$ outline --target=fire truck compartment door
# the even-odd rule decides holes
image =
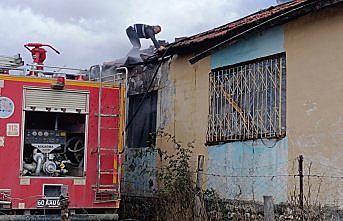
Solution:
[[[49,88],[43,88],[26,87],[24,90],[24,109],[27,110],[44,111],[55,112],[78,113],[88,113],[88,107],[89,93],[88,91],[70,90],[53,90]]]

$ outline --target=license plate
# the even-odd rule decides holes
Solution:
[[[37,208],[58,208],[60,207],[60,203],[59,199],[38,199],[37,202]]]

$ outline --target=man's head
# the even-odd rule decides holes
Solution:
[[[161,26],[157,25],[153,27],[155,35],[156,34],[157,34],[161,32]]]

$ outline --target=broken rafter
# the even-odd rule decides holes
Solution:
[[[249,115],[245,114],[245,113],[235,100],[234,100],[230,94],[225,91],[222,85],[220,87],[222,92],[227,100],[232,106],[239,114],[240,118],[243,120],[244,124],[246,130],[249,130],[249,124],[250,124],[254,127],[251,129],[256,129],[256,123],[255,125],[254,121]]]

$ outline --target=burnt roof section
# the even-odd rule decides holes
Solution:
[[[291,19],[304,15],[312,11],[321,9],[326,6],[341,2],[343,1],[343,0],[293,0],[293,1],[270,7],[235,21],[213,29],[191,36],[171,44],[167,54],[183,54],[191,52],[196,52],[203,51],[215,46],[219,43],[225,41],[233,41],[232,37],[238,34],[240,35],[239,37],[248,30],[263,24],[264,26],[258,27],[261,29],[268,25],[268,27],[284,23]]]

